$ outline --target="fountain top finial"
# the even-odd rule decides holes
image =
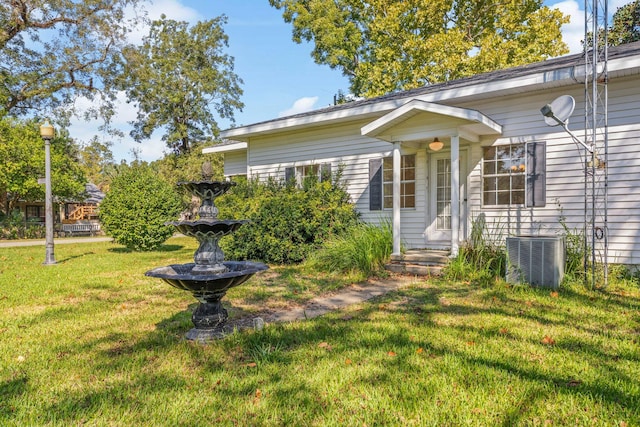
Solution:
[[[202,170],[202,176],[205,181],[210,181],[213,175],[213,170],[212,165],[210,161],[205,161],[202,165],[201,172]]]

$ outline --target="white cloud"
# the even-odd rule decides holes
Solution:
[[[550,7],[559,9],[564,15],[570,16],[570,22],[562,26],[562,33],[564,42],[568,45],[571,53],[577,53],[582,51],[582,41],[584,38],[584,10],[580,10],[579,3],[574,0],[567,0],[555,4]]]
[[[151,20],[159,20],[162,14],[166,15],[167,19],[172,19],[178,21],[186,21],[192,23],[205,18],[199,12],[182,4],[176,0],[147,0],[143,5],[144,10],[137,11],[129,7],[125,15],[132,20],[136,15],[145,14]],[[143,37],[147,36],[149,31],[149,27],[145,25],[140,25],[133,29],[128,38],[131,43],[138,44],[142,42]]]
[[[280,112],[278,116],[283,117],[306,112],[313,110],[319,98],[317,95],[313,97],[304,97],[297,100],[293,103],[292,107],[286,110]]]
[[[583,50],[582,41],[585,37],[585,13],[583,8],[585,3],[572,0],[566,0],[554,4],[549,7],[558,9],[564,14],[570,16],[570,23],[563,25],[562,28],[563,39],[569,47],[571,53],[579,53]],[[609,22],[611,22],[613,14],[621,7],[629,3],[629,0],[609,0],[608,7]],[[599,13],[604,13],[604,10],[599,10]]]

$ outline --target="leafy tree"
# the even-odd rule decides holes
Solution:
[[[146,163],[135,162],[131,165],[118,165],[118,172],[111,183],[110,188],[100,206],[100,220],[106,234],[114,238],[116,242],[136,251],[152,250],[164,243],[174,232],[173,226],[165,226],[165,222],[176,219],[182,207],[179,196],[168,183],[158,178],[157,172]]]
[[[125,61],[124,74],[119,83],[131,101],[137,103],[138,113],[131,136],[138,141],[148,139],[155,130],[162,128],[166,131],[162,138],[175,153],[188,153],[194,144],[209,140],[220,132],[213,112],[223,118],[233,119],[234,110],[244,107],[239,100],[242,91],[239,85],[243,82],[233,73],[234,59],[223,52],[228,43],[228,38],[221,27],[227,22],[224,16],[198,23],[190,28],[187,23],[168,19],[163,15],[161,19],[153,22],[149,34],[139,47],[131,46],[125,50]]]
[[[294,42],[314,41],[312,55],[315,61],[340,70],[350,79],[351,91],[354,95],[371,97],[439,82],[443,82],[480,73],[528,63],[567,53],[568,49],[561,37],[561,25],[569,21],[559,10],[543,6],[543,0],[409,0],[405,1],[385,0],[373,0],[365,2],[361,0],[269,0],[271,5],[282,10],[284,20],[293,24],[293,38]]]
[[[202,174],[202,164],[207,161],[211,162],[214,173],[213,179],[224,179],[223,168],[223,160],[221,154],[202,154],[202,145],[194,144],[190,152],[185,154],[170,153],[165,154],[163,158],[153,162],[152,165],[158,172],[161,177],[172,185],[176,185],[180,181],[198,181],[203,179]]]
[[[640,0],[636,0],[617,9],[613,16],[613,23],[609,30],[608,40],[610,45],[614,46],[629,43],[640,40]]]
[[[103,191],[107,190],[109,185],[115,164],[114,158],[111,149],[112,143],[109,141],[100,141],[96,135],[90,142],[82,145],[79,152],[80,162],[82,168],[88,181],[94,183]]]
[[[13,0],[0,3],[0,117],[6,114],[17,116],[35,111],[51,110],[61,106],[70,106],[79,95],[92,99],[98,97],[105,100],[107,108],[92,113],[102,113],[108,117],[111,112],[108,102],[113,94],[109,76],[113,75],[119,45],[129,29],[130,23],[125,20],[124,13],[126,7],[136,5],[139,0]]]
[[[0,120],[0,186],[0,198],[2,208],[7,207],[9,212],[13,209],[18,200],[25,200],[29,201],[44,200],[45,192],[44,185],[38,183],[39,178],[44,177],[45,171],[44,145],[39,132],[39,122],[34,119],[23,121],[13,118],[5,117]],[[85,176],[78,162],[78,150],[72,139],[69,138],[63,128],[51,142],[51,168],[52,194],[58,199],[78,199],[84,191]]]

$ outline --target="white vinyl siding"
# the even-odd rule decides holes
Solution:
[[[378,224],[391,219],[391,210],[369,212],[369,160],[391,156],[392,145],[386,142],[365,137],[360,135],[360,128],[370,121],[359,121],[351,124],[296,133],[280,134],[252,140],[250,147],[250,173],[263,179],[272,178],[284,180],[286,168],[314,164],[331,163],[333,173],[341,169],[342,179],[363,220]],[[426,194],[425,186],[416,184],[415,209],[402,210],[402,240],[405,245],[412,247],[424,245]],[[403,150],[403,154],[416,154],[416,183],[424,183],[426,179],[426,150]]]
[[[238,150],[240,151],[235,151],[224,153],[224,175],[227,177],[232,176],[243,175],[247,174],[247,150]]]
[[[482,206],[480,197],[482,188],[481,169],[482,148],[473,145],[472,154],[473,169],[470,174],[469,203],[471,220],[483,215],[491,236],[499,241],[511,235],[559,234],[563,232],[559,217],[564,216],[567,226],[575,233],[582,233],[584,221],[584,152],[561,127],[547,127],[539,111],[540,107],[562,94],[571,94],[578,102],[568,126],[579,138],[584,139],[584,123],[583,88],[577,84],[572,90],[538,93],[530,97],[505,97],[491,104],[484,103],[480,105],[466,104],[464,108],[477,108],[504,126],[504,134],[495,140],[483,139],[482,145],[546,141],[546,206],[542,208]],[[640,109],[640,87],[637,77],[611,81],[609,85],[609,160],[608,165],[609,187],[608,216],[609,238],[609,262],[640,265],[640,215],[636,215],[640,210],[640,159],[637,155],[640,138],[640,119],[637,114]],[[603,243],[596,241],[596,250]]]
[[[460,178],[467,185],[466,200],[461,202],[468,213],[462,238],[466,237],[472,221],[482,215],[492,238],[501,241],[512,235],[556,234],[563,231],[558,218],[565,216],[567,227],[578,232],[582,230],[584,214],[584,152],[561,127],[547,127],[540,113],[540,107],[563,94],[573,95],[577,102],[576,109],[569,122],[569,128],[580,138],[584,137],[583,85],[576,84],[555,89],[528,91],[523,87],[520,94],[464,102],[459,99],[436,99],[439,94],[424,95],[423,99],[480,111],[504,127],[500,137],[484,137],[478,142],[471,142],[460,136],[460,148],[466,149],[468,176]],[[331,126],[326,125],[252,136],[244,166],[252,177],[284,179],[285,168],[330,163],[334,173],[341,167],[343,181],[352,199],[364,220],[374,223],[391,220],[391,211],[369,211],[369,160],[391,156],[392,143],[361,136],[361,128],[384,114],[387,110],[369,116]],[[640,265],[640,158],[637,153],[640,142],[640,86],[638,76],[611,79],[609,86],[609,222],[609,261]],[[546,205],[533,208],[521,204],[512,206],[482,206],[482,165],[483,147],[530,143],[544,140],[546,147]],[[407,247],[425,247],[425,229],[428,216],[428,153],[425,141],[413,144],[401,144],[402,155],[416,154],[416,190],[415,209],[401,210],[402,242]],[[225,155],[225,173],[243,169],[240,153]],[[413,117],[409,123],[420,131],[418,119]]]

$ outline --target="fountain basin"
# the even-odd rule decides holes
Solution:
[[[249,222],[248,220],[208,220],[187,221],[172,221],[165,224],[174,226],[179,232],[187,236],[197,238],[197,239],[209,237],[222,237],[235,231],[243,225]]]
[[[225,295],[227,290],[243,283],[250,278],[256,273],[268,269],[268,266],[262,263],[246,261],[226,261],[222,264],[229,270],[223,273],[208,275],[198,274],[192,272],[196,264],[194,263],[182,264],[177,264],[156,268],[145,273],[146,276],[160,278],[173,287],[191,292],[200,302],[217,302]]]
[[[185,188],[202,199],[212,199],[226,193],[230,188],[236,185],[236,183],[231,181],[195,181],[193,182],[179,182],[178,185]]]

